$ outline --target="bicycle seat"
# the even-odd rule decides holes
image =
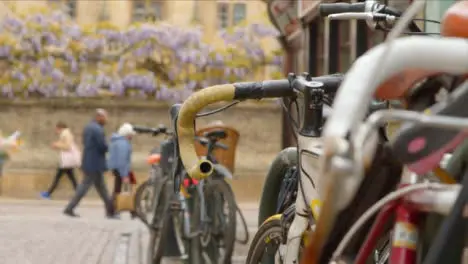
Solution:
[[[204,136],[210,139],[211,140],[216,140],[223,139],[227,137],[227,135],[226,131],[221,129],[217,129],[217,130],[210,131],[205,133]]]
[[[420,124],[412,122],[405,122],[397,133],[392,143],[392,148],[396,155],[403,163],[407,164],[408,168],[415,173],[422,174],[429,172],[439,164],[445,154],[458,146],[468,135],[467,131],[458,131],[451,129],[430,127]],[[466,82],[449,95],[447,99],[432,106],[426,111],[428,114],[449,116],[456,117],[468,117],[468,107],[465,106],[468,99],[468,82]]]
[[[210,143],[210,139],[203,137],[196,137],[196,139],[202,146],[206,147]],[[220,148],[225,150],[229,149],[228,146],[222,143],[218,142],[214,142],[214,147],[216,148]]]

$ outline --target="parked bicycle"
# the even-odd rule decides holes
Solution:
[[[391,12],[396,13],[396,11],[392,10],[385,6],[375,4],[368,0],[367,3],[352,4],[352,5],[344,3],[328,4],[322,4],[320,7],[321,14],[325,13],[329,14],[333,12],[339,13],[351,10],[356,11],[370,6],[379,12]],[[277,217],[271,221],[276,221],[278,227],[280,222],[283,227],[282,229],[274,227],[270,228],[275,232],[282,234],[273,236],[268,234],[268,229],[263,229],[261,228],[257,234],[260,237],[276,237],[276,243],[280,245],[286,243],[287,239],[285,236],[287,228],[289,228],[291,217],[288,218],[286,214],[282,218]],[[388,254],[389,239],[387,234],[375,248],[374,261],[377,263],[384,263],[388,258]],[[376,28],[386,29],[394,19],[385,19],[384,15],[374,15],[371,13],[365,13],[362,17],[367,19],[369,24]],[[419,90],[424,90],[439,91],[440,87],[443,86],[449,87],[440,76],[427,79],[421,86]],[[412,94],[410,107],[422,107],[429,102],[435,101],[433,97],[429,97],[421,98],[420,93],[417,91]],[[441,182],[451,182],[453,181],[450,176],[446,175],[438,166],[435,171]],[[361,16],[360,14],[352,13],[345,13],[334,16],[334,19],[343,19],[356,18]],[[333,237],[329,241],[339,241],[338,237],[343,236],[346,229],[342,230],[338,228]],[[254,240],[253,246],[257,241],[265,247],[269,244],[274,244],[275,240],[262,239]],[[353,219],[349,217],[350,211],[355,211],[356,207],[353,207],[345,212],[340,219]],[[285,157],[283,154],[282,159],[277,159],[274,163],[279,160],[283,162],[292,160],[291,155]],[[250,249],[257,254],[261,250],[259,246],[255,246]],[[417,75],[416,78],[406,80],[408,85],[417,80]],[[347,224],[340,220],[340,226],[350,226],[351,221]],[[409,28],[414,31],[419,30],[413,23]],[[372,170],[370,170],[374,173],[367,173],[373,177],[375,177],[379,174]],[[271,258],[268,262],[262,261],[262,263],[274,263]],[[277,251],[269,249],[267,250],[271,253]],[[269,186],[265,185],[264,193]],[[354,245],[354,251],[359,249]],[[362,201],[367,199],[361,196]],[[363,238],[356,240],[359,241],[363,241]],[[396,88],[393,82],[392,88]],[[385,84],[390,86],[391,82]],[[258,263],[256,260],[251,263]],[[385,24],[379,24],[379,23],[385,22]]]
[[[157,179],[169,174],[172,168],[172,158],[169,154],[172,150],[167,148],[169,139],[165,139],[160,145],[160,147],[154,147],[150,152],[146,161],[150,167],[149,175],[148,179],[139,186],[135,194],[135,206],[137,215],[143,223],[148,224],[154,216],[154,212],[152,209],[152,204],[154,201],[155,183]],[[163,125],[161,125],[157,128],[149,128],[137,126],[133,126],[135,132],[139,134],[148,134],[154,137],[164,134],[169,137],[173,134]]]
[[[148,183],[146,189],[152,189],[150,206],[146,206],[147,216],[146,221],[150,227],[149,263],[159,263],[164,255],[168,241],[174,241],[177,253],[181,258],[189,263],[229,263],[232,256],[236,239],[236,214],[238,210],[234,195],[229,184],[224,180],[233,176],[223,165],[217,163],[213,153],[216,149],[229,149],[226,145],[219,141],[227,136],[226,132],[218,129],[207,133],[202,137],[194,137],[194,141],[196,140],[207,149],[207,159],[216,164],[213,172],[209,178],[199,181],[192,180],[185,177],[185,171],[181,166],[178,155],[177,140],[173,133],[167,132],[172,136],[161,144],[161,150],[159,158],[155,154],[151,154],[149,160],[159,160],[159,168],[160,174]],[[160,129],[144,128],[138,127],[137,131],[153,134]],[[171,107],[171,116],[174,121],[177,117],[178,105]]]
[[[201,93],[195,94],[186,101],[182,108],[178,125],[183,134],[178,133],[182,151],[182,159],[187,168],[192,168],[189,175],[195,178],[203,177],[202,171],[209,168],[207,161],[199,161],[186,141],[193,135],[193,119],[197,112],[207,105],[213,102],[243,99],[259,99],[269,97],[292,97],[295,90],[301,91],[301,88],[306,91],[305,94],[312,93],[306,88],[325,86],[305,77],[301,80],[300,78],[290,78],[287,82],[283,81],[256,83],[241,83],[230,85],[221,85],[207,88]],[[370,175],[363,178],[365,181],[351,187],[361,195],[346,203],[347,209],[340,217],[340,223],[334,229],[326,244],[330,249],[336,247],[352,224],[376,201],[391,191],[398,184],[398,180],[389,176],[400,175],[401,167],[397,157],[392,157],[392,151],[384,144],[380,144],[371,151],[377,150],[372,159],[365,159],[366,164],[372,164],[365,173]],[[290,227],[287,239],[288,247],[296,244],[293,251],[286,250],[286,263],[293,263],[297,258],[300,245],[300,239],[306,229],[297,224]],[[299,183],[299,190],[308,187],[303,193],[310,194],[316,192],[313,181],[305,185],[301,175]],[[312,200],[312,204],[318,202],[317,208],[313,206],[310,210],[315,217],[314,209],[325,208],[320,206],[320,200],[316,201]],[[292,224],[292,226],[303,212],[298,211],[296,206],[296,216]],[[312,163],[311,161],[306,164],[301,163],[301,171]],[[329,178],[324,177],[325,182],[320,185],[327,186],[330,182]],[[369,188],[376,185],[378,179],[383,187],[375,188]],[[424,83],[425,87],[432,87],[433,83],[429,82]],[[382,141],[375,139],[378,137],[368,137],[376,143]],[[367,233],[363,231],[360,241],[364,240]],[[347,118],[348,114],[343,113],[341,118]],[[360,108],[369,104],[361,102]],[[411,108],[419,105],[415,103],[410,104]],[[323,250],[322,255],[327,256],[327,251]],[[312,231],[310,222],[301,225],[308,225]],[[320,237],[321,232],[312,232]],[[359,144],[359,149],[367,149]],[[323,221],[323,213],[318,220]],[[354,95],[347,94],[348,99]],[[348,120],[345,124],[353,124]],[[310,143],[308,149],[314,146]],[[372,83],[371,79],[365,81]],[[360,114],[367,112],[361,110]],[[328,227],[324,221],[323,226]],[[347,179],[344,174],[342,179]],[[306,154],[300,151],[300,155]],[[302,201],[304,205],[308,201]],[[356,78],[354,85],[358,82]],[[423,102],[417,100],[418,104]],[[313,104],[303,104],[309,106]],[[380,171],[384,175],[379,175]],[[356,242],[356,246],[361,245]],[[359,207],[355,206],[361,203]],[[309,207],[303,205],[303,208]],[[288,236],[292,234],[297,236]],[[358,252],[354,250],[350,252]]]
[[[466,169],[454,178],[461,178],[461,184],[447,184],[423,182],[423,175],[432,171],[440,175],[439,163],[445,153],[452,150],[464,139],[466,134],[456,130],[466,130],[468,113],[464,104],[468,98],[468,84],[463,76],[468,72],[466,40],[468,33],[460,24],[467,25],[468,3],[464,1],[455,4],[447,13],[442,24],[442,34],[451,38],[416,37],[393,39],[371,50],[357,61],[349,71],[336,97],[334,111],[324,129],[324,151],[327,155],[322,156],[323,168],[323,177],[330,179],[325,187],[327,191],[319,220],[301,263],[334,263],[346,260],[345,251],[356,232],[380,210],[370,231],[356,257],[352,259],[353,263],[364,263],[380,237],[384,226],[393,224],[392,240],[385,253],[389,263],[461,263],[464,245],[466,222],[463,215],[468,199],[468,173]],[[342,218],[349,207],[349,202],[362,194],[357,188],[370,176],[363,177],[379,152],[375,150],[376,141],[372,137],[376,127],[386,122],[396,120],[404,122],[387,149],[405,166],[402,174],[398,190],[377,201],[354,223],[339,244],[329,244],[335,229],[342,225]],[[364,120],[365,104],[374,92],[382,99],[403,100],[407,103],[407,110],[380,111]],[[417,82],[429,76],[439,76],[447,73],[453,85],[448,89],[451,95],[436,104],[434,98],[441,86],[430,89],[414,87]],[[427,231],[423,227],[426,213],[438,213],[446,216],[428,250],[421,244]],[[396,36],[424,2],[416,1],[409,9],[407,17],[402,17],[392,36]],[[397,83],[392,87],[383,85],[394,76],[405,77],[403,82]],[[453,178],[441,175],[441,182],[454,182]],[[419,91],[417,99],[413,97],[415,89]],[[393,17],[383,17],[387,22]]]
[[[290,75],[288,80],[266,81],[259,83],[240,83],[229,85],[222,85],[205,88],[202,93],[197,93],[188,98],[183,105],[178,123],[178,129],[184,133],[178,133],[182,159],[186,167],[191,168],[190,175],[195,179],[204,177],[202,172],[210,167],[209,162],[205,160],[199,161],[188,141],[193,135],[193,119],[198,111],[208,104],[220,101],[254,99],[258,99],[270,97],[293,97],[297,95],[301,96],[304,101],[303,105],[308,109],[304,114],[302,126],[299,132],[299,156],[304,161],[299,163],[301,172],[298,187],[294,210],[295,214],[293,222],[298,221],[309,228],[313,228],[314,218],[308,218],[308,214],[311,210],[314,216],[318,215],[318,206],[309,207],[307,200],[312,200],[319,204],[320,200],[318,190],[313,188],[319,184],[317,164],[315,161],[320,154],[320,142],[314,134],[314,129],[319,132],[322,125],[321,119],[323,101],[319,98],[324,98],[325,91],[329,94],[333,93],[341,82],[342,75],[334,75],[312,78],[307,75]],[[297,260],[298,253],[301,242],[300,238],[304,232],[301,230],[288,228],[288,247],[296,245],[298,251],[292,258]],[[312,186],[308,193],[303,188],[306,184]]]

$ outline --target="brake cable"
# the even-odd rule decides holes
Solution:
[[[235,101],[233,102],[228,104],[222,107],[218,108],[214,110],[209,111],[202,113],[196,115],[196,117],[202,117],[218,113],[227,109],[241,102],[239,101]]]

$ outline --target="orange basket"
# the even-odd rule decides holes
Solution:
[[[236,149],[239,137],[239,132],[234,128],[222,125],[217,125],[215,126],[211,126],[200,129],[196,131],[196,136],[203,137],[203,134],[210,131],[223,129],[222,130],[226,131],[227,137],[224,139],[220,139],[219,142],[224,144],[228,146],[228,150],[218,148],[214,150],[214,155],[218,162],[223,165],[231,171],[231,173],[234,173],[235,161],[235,157]],[[206,156],[206,151],[207,151],[206,147],[202,146],[198,141],[195,141],[195,149],[198,156]]]

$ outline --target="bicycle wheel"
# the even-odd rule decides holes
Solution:
[[[191,257],[190,253],[191,247],[191,239],[185,236],[185,229],[186,221],[184,218],[184,213],[187,208],[180,210],[176,210],[172,212],[172,218],[175,236],[175,241],[177,245],[180,256],[180,260],[186,263],[200,263],[189,258]]]
[[[152,190],[153,192],[153,186],[151,181],[148,180],[144,182],[137,188],[134,199],[135,201],[135,209],[137,217],[144,223],[147,224],[147,214],[150,209],[151,211],[151,204],[153,199],[153,195]]]
[[[201,226],[200,215],[200,198],[196,189],[197,188],[189,188],[190,198],[186,200],[187,202],[186,214],[189,214],[187,222],[189,220],[190,237],[185,240],[187,240],[186,244],[189,252],[188,261],[189,264],[199,264],[204,263],[202,255],[202,251],[200,235]],[[188,217],[186,216],[184,220]]]
[[[269,264],[282,263],[282,254],[281,250],[284,246],[282,243],[282,239],[283,233],[281,223],[280,215],[276,215],[279,217],[273,217],[268,220],[260,226],[253,239],[249,248],[246,264]]]
[[[152,168],[150,178],[141,184],[137,189],[134,199],[136,215],[143,223],[147,224],[153,217],[153,209],[154,211],[153,205],[156,201],[155,193],[160,193],[160,188],[155,184],[161,184],[161,182],[165,180],[161,176],[161,171],[159,166],[157,166]]]
[[[194,210],[192,220],[193,226],[198,228],[201,233],[195,243],[199,243],[199,252],[201,249],[201,257],[205,263],[222,263],[227,264],[231,263],[231,259],[234,249],[236,237],[236,217],[237,207],[233,193],[228,183],[221,179],[210,179],[205,182],[203,191],[206,213],[206,219],[202,222],[201,201],[199,195],[195,193],[192,197]]]
[[[164,254],[164,247],[168,238],[170,234],[171,228],[169,228],[172,217],[170,210],[170,199],[173,192],[173,184],[169,181],[164,181],[158,198],[158,204],[155,209],[154,216],[149,226],[150,233],[150,237],[148,249],[147,254],[147,264],[157,264],[161,263],[162,258]]]

